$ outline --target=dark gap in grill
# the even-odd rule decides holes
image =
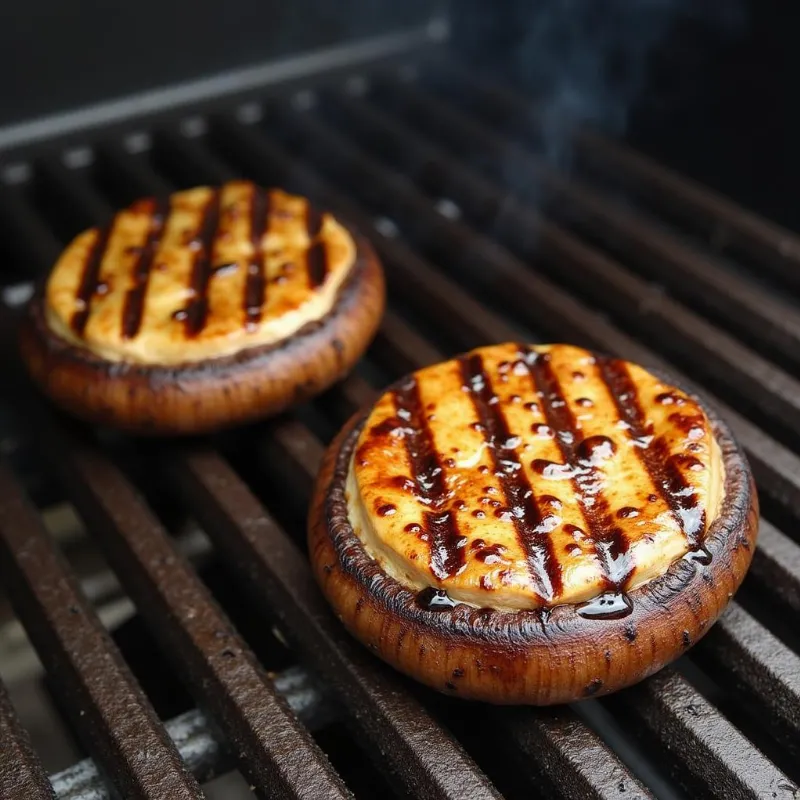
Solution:
[[[492,781],[506,800],[522,800],[531,796],[532,791],[544,798],[557,798],[565,796],[565,788],[516,747],[513,735],[505,720],[508,715],[505,709],[497,710],[480,703],[466,703],[444,697],[436,697],[432,693],[425,698],[429,707],[436,709],[475,760],[483,765]],[[516,716],[535,716],[540,712],[535,709],[526,709]],[[520,775],[515,778],[511,766],[520,771]],[[476,719],[481,719],[484,724],[476,724]]]
[[[664,767],[659,750],[655,748],[649,749],[647,745],[653,743],[640,739],[638,731],[631,730],[630,717],[626,715],[619,719],[612,714],[602,700],[587,700],[572,705],[577,716],[601,736],[619,757],[660,800],[681,800],[688,797],[674,784],[670,782],[669,773]]]
[[[34,666],[24,678],[17,678],[8,672],[10,665],[4,662],[0,678],[4,681],[12,704],[23,727],[29,732],[33,746],[48,773],[55,772],[68,767],[85,756],[85,751],[66,715],[60,693],[46,673],[25,629],[21,627],[20,638],[14,650],[18,658],[27,658]],[[43,725],[42,708],[46,710],[46,718]],[[18,621],[12,614],[7,622]],[[4,657],[10,655],[6,650]]]
[[[775,737],[775,730],[768,727],[773,721],[764,719],[763,710],[745,693],[735,690],[735,686],[729,679],[720,681],[716,674],[705,671],[702,666],[703,662],[702,656],[694,656],[681,659],[676,665],[681,672],[704,697],[722,712],[753,745],[784,771],[789,778],[796,781],[800,777],[794,748],[786,749],[786,742],[778,742]]]
[[[403,796],[398,793],[398,788],[388,776],[380,772],[343,723],[334,721],[334,723],[314,733],[314,738],[328,755],[332,763],[357,798],[384,797]]]
[[[791,617],[787,616],[783,603],[778,601],[767,593],[757,589],[751,580],[746,580],[740,590],[741,597],[737,594],[741,605],[796,654],[800,656],[800,632]]]
[[[636,745],[639,751],[645,755],[648,763],[658,776],[667,783],[667,791],[663,797],[669,798],[671,793],[680,798],[696,798],[710,795],[708,788],[701,780],[695,777],[686,769],[679,753],[673,753],[659,734],[652,731],[631,714],[627,704],[626,694],[624,693],[599,701],[601,708],[611,718],[611,724],[622,730],[636,725]]]

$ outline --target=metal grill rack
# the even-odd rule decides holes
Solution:
[[[47,780],[48,753],[36,750],[5,689],[0,690],[0,797],[71,797],[189,798],[201,796],[200,782],[234,768],[260,796],[325,798],[400,794],[419,798],[564,797],[798,797],[800,718],[800,642],[794,622],[800,612],[800,546],[793,531],[800,507],[800,307],[797,298],[800,239],[609,140],[587,132],[577,134],[572,175],[559,174],[537,157],[537,117],[519,94],[452,61],[429,58],[336,76],[327,83],[233,101],[214,110],[103,133],[67,149],[44,145],[6,169],[0,204],[5,293],[2,408],[9,434],[0,476],[0,576],[15,613],[37,651],[59,709],[89,760]],[[569,341],[675,372],[703,389],[723,412],[746,450],[758,481],[764,514],[754,566],[741,593],[707,637],[675,665],[617,696],[550,710],[489,708],[437,696],[394,674],[348,637],[315,588],[305,556],[303,514],[324,444],[348,416],[397,375],[473,346],[522,337],[535,341]],[[136,198],[241,176],[303,193],[355,224],[373,240],[387,270],[391,304],[377,340],[357,372],[318,401],[279,419],[201,442],[145,444],[77,426],[55,413],[26,384],[12,351],[19,282],[44,275],[68,238]],[[57,501],[76,511],[155,642],[153,658],[189,692],[198,709],[166,725],[80,583],[73,563],[43,525],[47,508]],[[207,536],[206,560],[222,566],[224,593],[186,553],[175,530],[188,519]],[[243,603],[256,623],[241,624]]]

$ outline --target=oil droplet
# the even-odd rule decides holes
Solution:
[[[605,436],[598,435],[591,436],[581,441],[577,448],[577,452],[578,458],[582,461],[588,462],[591,466],[596,466],[610,459],[614,454],[616,449],[612,440]]]
[[[688,552],[683,556],[684,560],[699,564],[703,566],[710,564],[712,560],[712,556],[709,550],[704,545],[700,545]]]
[[[431,586],[419,592],[416,597],[416,601],[418,606],[425,610],[432,611],[448,611],[454,608],[458,603],[455,601],[443,590],[436,589]]]
[[[616,513],[616,516],[621,519],[626,519],[636,517],[640,514],[639,510],[633,507],[628,506],[619,509]]]
[[[535,459],[531,464],[532,469],[547,479],[556,480],[566,480],[574,477],[575,471],[570,465],[553,462],[545,459]]]
[[[563,527],[564,532],[568,534],[579,540],[585,538],[585,532],[579,527],[575,525],[570,523],[566,523]]]
[[[604,593],[582,605],[578,607],[577,612],[580,616],[589,619],[619,619],[627,616],[633,611],[633,603],[626,594],[620,592],[616,593]]]

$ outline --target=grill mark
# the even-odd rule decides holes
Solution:
[[[167,223],[170,208],[168,199],[158,198],[150,201],[151,224],[145,242],[134,265],[133,274],[134,285],[127,291],[122,312],[122,338],[127,339],[133,339],[138,333],[142,319],[148,283],[153,260]]]
[[[311,203],[307,201],[306,206],[306,225],[308,237],[311,240],[317,237],[321,231],[323,220],[322,213],[315,207]]]
[[[306,227],[309,240],[313,242],[307,252],[307,273],[311,288],[317,288],[324,282],[328,269],[327,249],[323,241],[315,241],[321,232],[323,221],[323,215],[307,201],[306,208]]]
[[[496,401],[496,396],[484,369],[482,356],[476,354],[459,358],[463,380],[472,400],[508,506],[512,512],[512,520],[520,543],[524,552],[537,593],[547,602],[551,601],[562,592],[561,566],[554,553],[546,522],[551,516],[543,517],[532,489],[523,469],[515,448],[508,445],[513,439],[506,420]]]
[[[324,242],[315,242],[309,249],[307,253],[307,268],[310,287],[317,288],[324,282],[328,267],[327,249]]]
[[[465,563],[464,552],[465,540],[459,533],[454,511],[443,509],[447,494],[444,472],[422,404],[416,379],[411,378],[393,392],[393,398],[397,415],[403,422],[405,429],[404,440],[419,498],[433,509],[424,513],[424,525],[429,537],[431,571],[437,579],[444,580],[458,573]]]
[[[115,222],[115,218],[106,226],[99,230],[94,242],[86,258],[76,298],[76,303],[81,305],[73,314],[71,321],[71,327],[78,336],[82,336],[89,318],[91,300],[97,288],[101,264],[108,245]]]
[[[205,327],[208,311],[208,302],[207,291],[212,272],[211,267],[211,261],[213,244],[219,224],[221,191],[215,189],[207,204],[195,240],[199,248],[193,264],[190,287],[192,292],[192,298],[186,310],[185,329],[187,337],[196,337]]]
[[[633,564],[629,556],[630,542],[620,526],[615,525],[608,502],[602,490],[602,476],[593,462],[593,450],[597,453],[597,446],[613,444],[607,437],[591,437],[581,440],[581,434],[573,414],[567,403],[551,364],[549,353],[540,354],[530,348],[519,346],[530,369],[534,385],[542,393],[541,404],[548,424],[556,433],[555,439],[564,460],[572,474],[571,482],[578,497],[595,551],[603,570],[603,578],[607,588],[619,592],[623,590],[633,571]]]
[[[684,534],[691,549],[699,549],[706,522],[705,510],[699,508],[696,493],[686,481],[674,461],[663,437],[655,437],[647,446],[635,448],[640,459],[661,497],[667,505]],[[636,387],[623,361],[598,356],[597,361],[601,376],[614,400],[620,418],[629,425],[627,433],[631,439],[641,440],[648,435],[643,411],[639,403]]]
[[[254,185],[251,206],[251,240],[254,250],[253,259],[249,265],[246,280],[244,298],[244,307],[246,319],[246,326],[252,330],[261,320],[262,308],[266,298],[266,282],[264,272],[262,239],[268,228],[270,209],[270,192]]]

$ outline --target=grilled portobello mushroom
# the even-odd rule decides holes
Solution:
[[[367,242],[332,216],[313,207],[305,198],[234,180],[217,188],[199,187],[160,198],[144,199],[117,213],[109,225],[83,232],[68,245],[30,306],[22,332],[22,353],[33,379],[60,405],[83,418],[140,433],[161,434],[196,434],[272,415],[326,388],[350,370],[375,334],[384,307],[384,282],[379,262]]]
[[[643,679],[681,654],[708,630],[741,582],[751,560],[757,533],[758,501],[748,465],[725,424],[705,403],[662,375],[570,345],[531,346],[510,343],[482,348],[411,374],[390,387],[367,412],[353,418],[328,450],[316,487],[309,528],[311,556],[321,588],[347,627],[391,665],[439,690],[463,697],[499,703],[553,704],[608,693]]]

